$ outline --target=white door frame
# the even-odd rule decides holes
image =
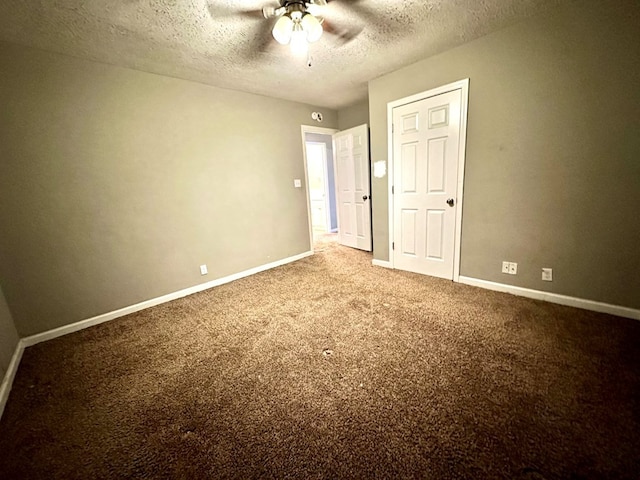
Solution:
[[[308,184],[309,186],[309,180],[307,164],[305,133],[314,133],[327,135],[331,136],[339,131],[338,129],[327,128],[307,125],[301,125],[301,129],[302,149],[304,169],[305,179],[305,190],[307,206],[310,248],[310,252],[314,253],[313,231],[311,215],[311,205]],[[335,163],[335,154],[331,160]],[[334,166],[334,172],[335,170],[335,165]]]
[[[389,267],[395,268],[392,242],[394,241],[394,197],[392,190],[394,183],[393,174],[394,170],[393,145],[393,109],[411,103],[456,90],[461,90],[461,116],[458,161],[458,167],[455,238],[454,253],[454,265],[453,282],[459,282],[460,272],[460,259],[462,216],[463,198],[464,169],[466,153],[466,140],[469,86],[469,78],[455,82],[394,101],[387,103],[387,122],[388,154],[389,164],[387,169],[388,173],[389,243]]]

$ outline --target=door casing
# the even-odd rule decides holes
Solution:
[[[388,175],[389,241],[388,247],[389,257],[389,267],[395,268],[393,251],[394,231],[394,200],[393,191],[394,181],[393,177],[394,167],[393,126],[393,110],[397,107],[456,90],[461,90],[461,116],[458,161],[458,168],[456,212],[456,220],[454,240],[454,266],[453,281],[458,282],[460,274],[460,255],[462,224],[464,171],[466,152],[466,139],[469,85],[468,78],[387,103],[387,120],[388,152],[389,165],[387,169]]]

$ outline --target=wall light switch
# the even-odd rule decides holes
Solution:
[[[294,187],[297,188],[301,188],[301,180],[299,179],[294,179]]]
[[[208,274],[208,270],[206,264],[205,265],[201,265],[200,268],[201,275],[206,275]]]
[[[373,174],[375,178],[384,178],[386,174],[386,162],[385,160],[382,160],[374,162],[373,167]]]

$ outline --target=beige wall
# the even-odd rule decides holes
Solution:
[[[15,328],[12,316],[7,304],[1,288],[0,289],[0,382],[2,381],[12,358],[19,340],[17,332]]]
[[[304,179],[300,125],[310,123],[311,114],[317,107],[214,88],[209,86],[86,61],[7,44],[0,44],[0,279],[19,334],[28,335],[87,318],[310,250],[306,190],[293,188],[293,178]],[[337,113],[323,108],[325,127],[337,127]],[[200,276],[199,264],[208,264],[209,276]]]
[[[364,124],[369,124],[369,104],[368,99],[363,101],[362,101],[345,108],[338,110],[338,126],[339,130],[346,130],[350,128]]]
[[[470,89],[461,256],[461,275],[636,308],[640,308],[640,141],[638,117],[640,110],[640,40],[638,25],[640,6],[637,2],[589,2],[576,2],[546,17],[532,19],[377,79],[369,83],[372,151],[372,161],[387,159],[386,103],[461,79],[470,78]],[[387,179],[373,179],[374,257],[388,260],[388,210]],[[519,262],[517,277],[500,274],[501,260]],[[541,267],[554,268],[554,282],[541,282]]]

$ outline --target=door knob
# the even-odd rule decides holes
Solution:
[[[361,198],[365,201],[370,198],[372,197],[365,195]]]
[[[446,202],[450,207],[454,206],[454,200],[453,198],[449,198]]]

